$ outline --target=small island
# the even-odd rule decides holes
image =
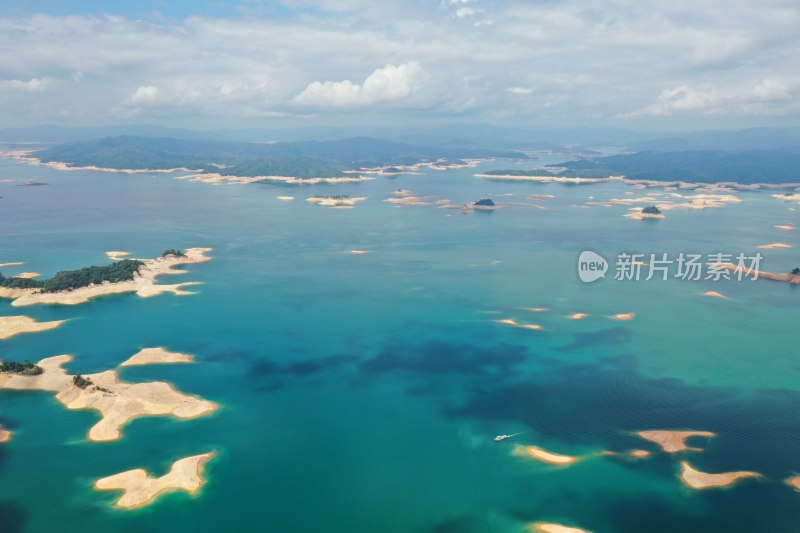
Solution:
[[[160,347],[142,349],[120,365],[121,367],[128,366],[136,366],[152,364],[192,363],[194,359],[192,355],[178,352],[172,352]]]
[[[366,197],[352,197],[348,195],[315,195],[307,199],[308,202],[323,206],[341,209],[351,209],[357,203],[366,200]]]
[[[7,442],[11,440],[12,434],[11,432],[5,429],[4,429],[2,425],[0,425],[0,444]]]
[[[662,213],[660,209],[656,206],[655,205],[651,205],[651,206],[644,207],[642,210],[642,214],[653,215],[661,215]]]
[[[123,491],[122,495],[115,504],[119,508],[130,509],[142,506],[152,502],[160,495],[168,491],[183,491],[193,495],[207,482],[203,477],[204,465],[215,456],[215,451],[203,454],[184,458],[173,463],[168,473],[163,476],[155,478],[150,476],[144,469],[137,469],[124,472],[97,480],[93,487],[99,491]]]
[[[763,477],[760,473],[748,471],[742,471],[719,473],[706,473],[695,469],[686,461],[682,461],[681,466],[682,470],[680,476],[685,485],[693,489],[698,490],[713,488],[720,488],[732,485],[742,479]]]
[[[567,526],[557,523],[537,522],[530,525],[528,529],[531,533],[590,533],[589,531],[579,528]]]
[[[485,211],[490,211],[496,209],[497,206],[493,200],[488,198],[480,199],[472,204],[473,209]]]
[[[686,443],[687,439],[693,437],[703,437],[710,438],[717,435],[709,431],[695,431],[691,430],[687,431],[663,430],[649,430],[636,432],[638,436],[644,439],[652,442],[660,446],[665,453],[675,453],[689,450],[696,451],[701,451],[701,448],[691,448]]]
[[[570,456],[553,453],[536,446],[531,446],[517,445],[512,449],[512,454],[516,456],[536,459],[536,460],[556,465],[568,465],[576,462],[581,458],[574,456]]]

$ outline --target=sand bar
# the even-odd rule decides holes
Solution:
[[[513,455],[521,457],[528,457],[551,464],[562,465],[566,465],[574,463],[579,460],[579,457],[563,455],[550,452],[536,446],[532,446],[516,445],[512,451]]]
[[[789,486],[798,491],[800,491],[800,476],[795,476],[787,479],[786,482]]]
[[[132,419],[145,416],[170,416],[189,419],[207,414],[217,409],[217,405],[198,397],[185,394],[174,389],[170,384],[162,382],[128,383],[119,380],[116,369],[82,376],[94,383],[82,389],[73,383],[73,378],[62,366],[72,360],[71,355],[62,355],[44,359],[37,364],[45,371],[41,375],[29,376],[5,373],[0,375],[0,389],[23,390],[42,390],[56,392],[56,399],[70,409],[94,409],[100,413],[102,419],[89,430],[88,439],[94,441],[104,441],[115,440],[121,437],[121,428]]]
[[[727,297],[720,293],[716,291],[707,291],[703,293],[702,294],[702,295],[721,299],[727,299]]]
[[[11,277],[27,279],[31,279],[42,276],[41,275],[41,274],[36,272],[22,272]]]
[[[613,315],[609,318],[615,319],[613,320],[627,321],[631,320],[635,317],[635,313],[620,313],[618,314]]]
[[[200,283],[194,282],[188,282],[171,285],[160,285],[156,283],[156,278],[161,275],[168,274],[182,274],[188,272],[184,270],[173,270],[173,266],[198,263],[212,260],[206,255],[212,248],[190,248],[185,251],[185,256],[169,256],[143,260],[143,264],[132,280],[115,283],[106,283],[78,288],[73,290],[49,293],[41,292],[36,288],[16,289],[0,287],[0,298],[6,298],[13,299],[11,306],[22,306],[44,304],[74,305],[84,303],[99,296],[134,292],[141,297],[150,297],[167,292],[171,292],[177,295],[193,294],[182,288]]]
[[[217,185],[225,183],[230,184],[246,184],[264,182],[271,182],[295,185],[339,184],[346,183],[357,183],[371,180],[375,178],[363,176],[353,177],[323,177],[301,178],[290,176],[241,176],[225,175],[218,173],[198,173],[177,177],[177,179],[213,184]]]
[[[530,532],[535,533],[590,533],[589,531],[579,528],[561,525],[562,524],[543,522],[536,522],[528,528]]]
[[[130,255],[130,252],[122,251],[107,251],[106,256],[110,259],[114,261],[117,261],[122,259]]]
[[[293,196],[278,196],[276,197],[278,200],[285,201],[291,201],[295,199],[295,197]]]
[[[578,312],[580,313],[574,313],[568,316],[569,319],[574,320],[581,320],[589,316],[588,315],[587,313],[582,313]]]
[[[25,264],[24,262],[8,262],[4,263],[0,263],[0,267],[6,267],[17,266],[21,266]]]
[[[757,246],[757,248],[762,249],[785,249],[792,248],[792,245],[787,244],[783,243],[778,242],[762,245]]]
[[[151,364],[191,363],[195,360],[192,355],[178,352],[172,352],[160,347],[142,349],[120,365],[121,367],[128,366],[135,366]]]
[[[6,316],[0,317],[0,339],[6,339],[19,334],[45,331],[53,329],[58,327],[65,322],[65,320],[44,322],[39,322],[32,318],[19,315],[21,316]]]
[[[699,448],[692,448],[687,446],[685,441],[689,438],[694,437],[716,437],[715,433],[707,431],[695,431],[691,430],[687,431],[658,430],[637,431],[638,436],[644,439],[655,443],[661,447],[664,452],[669,453],[675,453],[689,450],[696,451],[703,450]]]
[[[1,426],[0,427],[0,444],[7,442],[11,440],[12,434],[10,431],[6,430]]]
[[[684,484],[695,490],[724,487],[732,485],[742,479],[763,477],[758,472],[742,471],[719,473],[712,474],[699,471],[695,469],[686,461],[681,461],[682,470],[680,476]]]
[[[752,279],[766,279],[774,281],[778,281],[788,283],[795,285],[800,284],[800,273],[796,274],[790,272],[780,273],[776,273],[760,270],[756,272],[755,270],[750,270],[742,266],[736,265],[732,263],[713,263],[712,267],[721,267],[743,277],[748,277]]]
[[[151,502],[161,494],[168,491],[183,491],[192,494],[196,493],[206,482],[203,476],[205,464],[216,455],[213,451],[204,454],[183,458],[173,463],[168,473],[163,476],[156,478],[150,477],[145,469],[137,469],[124,472],[97,480],[94,485],[95,490],[120,490],[124,492],[114,505],[121,508],[130,509],[142,506]]]
[[[795,226],[789,225],[775,225],[774,228],[777,229],[785,231],[791,231],[796,229]]]

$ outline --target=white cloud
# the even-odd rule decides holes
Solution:
[[[533,93],[533,89],[527,87],[519,86],[512,87],[508,87],[507,90],[510,93],[518,95],[529,95]]]
[[[414,61],[395,66],[390,64],[375,70],[360,85],[347,80],[337,82],[329,81],[322,82],[314,81],[295,97],[294,101],[301,104],[320,106],[357,106],[388,102],[396,102],[405,100],[419,91],[424,85],[428,76],[419,63]]]
[[[41,92],[45,90],[51,81],[46,78],[33,78],[26,82],[16,79],[0,81],[0,89],[12,90],[15,91],[31,93]]]
[[[151,85],[139,86],[130,97],[127,102],[128,104],[136,106],[143,105],[148,105],[156,102],[159,96],[160,90],[157,86]]]

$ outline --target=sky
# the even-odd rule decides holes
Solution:
[[[404,0],[160,1],[5,0],[0,7],[0,126],[154,124],[189,128],[322,125],[475,123],[569,127],[610,126],[634,129],[741,127],[763,125],[800,125],[800,3],[796,0],[534,0]]]

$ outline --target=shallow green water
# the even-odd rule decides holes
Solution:
[[[121,373],[129,381],[164,380],[223,405],[219,413],[189,421],[147,417],[129,423],[120,442],[88,443],[84,435],[98,417],[89,411],[67,411],[48,393],[0,391],[0,423],[14,430],[14,440],[0,448],[0,531],[51,531],[80,523],[80,530],[122,531],[421,532],[522,531],[530,521],[556,521],[598,532],[683,531],[800,531],[800,496],[781,482],[800,468],[800,364],[797,358],[797,288],[775,282],[579,282],[574,267],[579,252],[589,247],[610,258],[618,252],[751,252],[756,245],[780,241],[800,246],[796,232],[781,232],[771,226],[798,222],[797,213],[765,193],[741,193],[742,203],[700,212],[672,212],[656,223],[624,219],[625,207],[576,207],[589,199],[622,198],[629,189],[616,183],[577,187],[483,181],[467,169],[333,187],[215,186],[159,177],[56,171],[0,160],[0,179],[37,179],[50,185],[30,188],[0,182],[0,262],[26,261],[19,269],[44,273],[107,262],[105,250],[126,250],[138,257],[152,257],[169,247],[213,246],[213,262],[192,266],[180,281],[203,281],[194,296],[109,296],[76,307],[42,306],[15,308],[1,300],[0,315],[24,313],[39,320],[70,319],[61,329],[0,341],[2,357],[35,360],[65,352],[75,355],[70,371],[89,373],[114,367],[142,347],[163,346],[195,354],[199,364],[129,368]],[[208,469],[208,483],[197,497],[171,493],[140,511],[113,510],[114,494],[92,491],[94,479],[140,466],[161,475],[175,459],[212,450],[220,452]],[[678,460],[659,453],[649,460],[631,461],[597,455],[600,450],[656,449],[632,435],[633,431],[690,427],[717,432],[700,453],[686,454],[696,467],[708,471],[757,470],[768,477],[721,491],[690,492],[677,479]],[[433,207],[395,207],[382,201],[397,187],[462,203],[490,195],[497,200],[522,201],[529,194],[552,194],[556,197],[538,202],[549,210],[515,206],[471,215]],[[533,444],[560,453],[591,456],[571,467],[556,467],[511,456],[514,443]],[[302,201],[313,194],[348,194],[370,198],[351,210],[327,209]],[[800,264],[796,249],[763,251],[765,270],[784,271]],[[541,324],[540,332],[495,323],[500,317]],[[494,435],[521,431],[527,434],[501,444],[492,443]],[[632,322],[612,321],[609,314],[635,312]],[[699,296],[708,289],[724,293],[728,301]],[[564,318],[575,311],[590,314],[580,322]],[[293,203],[274,199],[286,194],[298,197]],[[370,255],[351,255],[350,249],[367,249]]]

